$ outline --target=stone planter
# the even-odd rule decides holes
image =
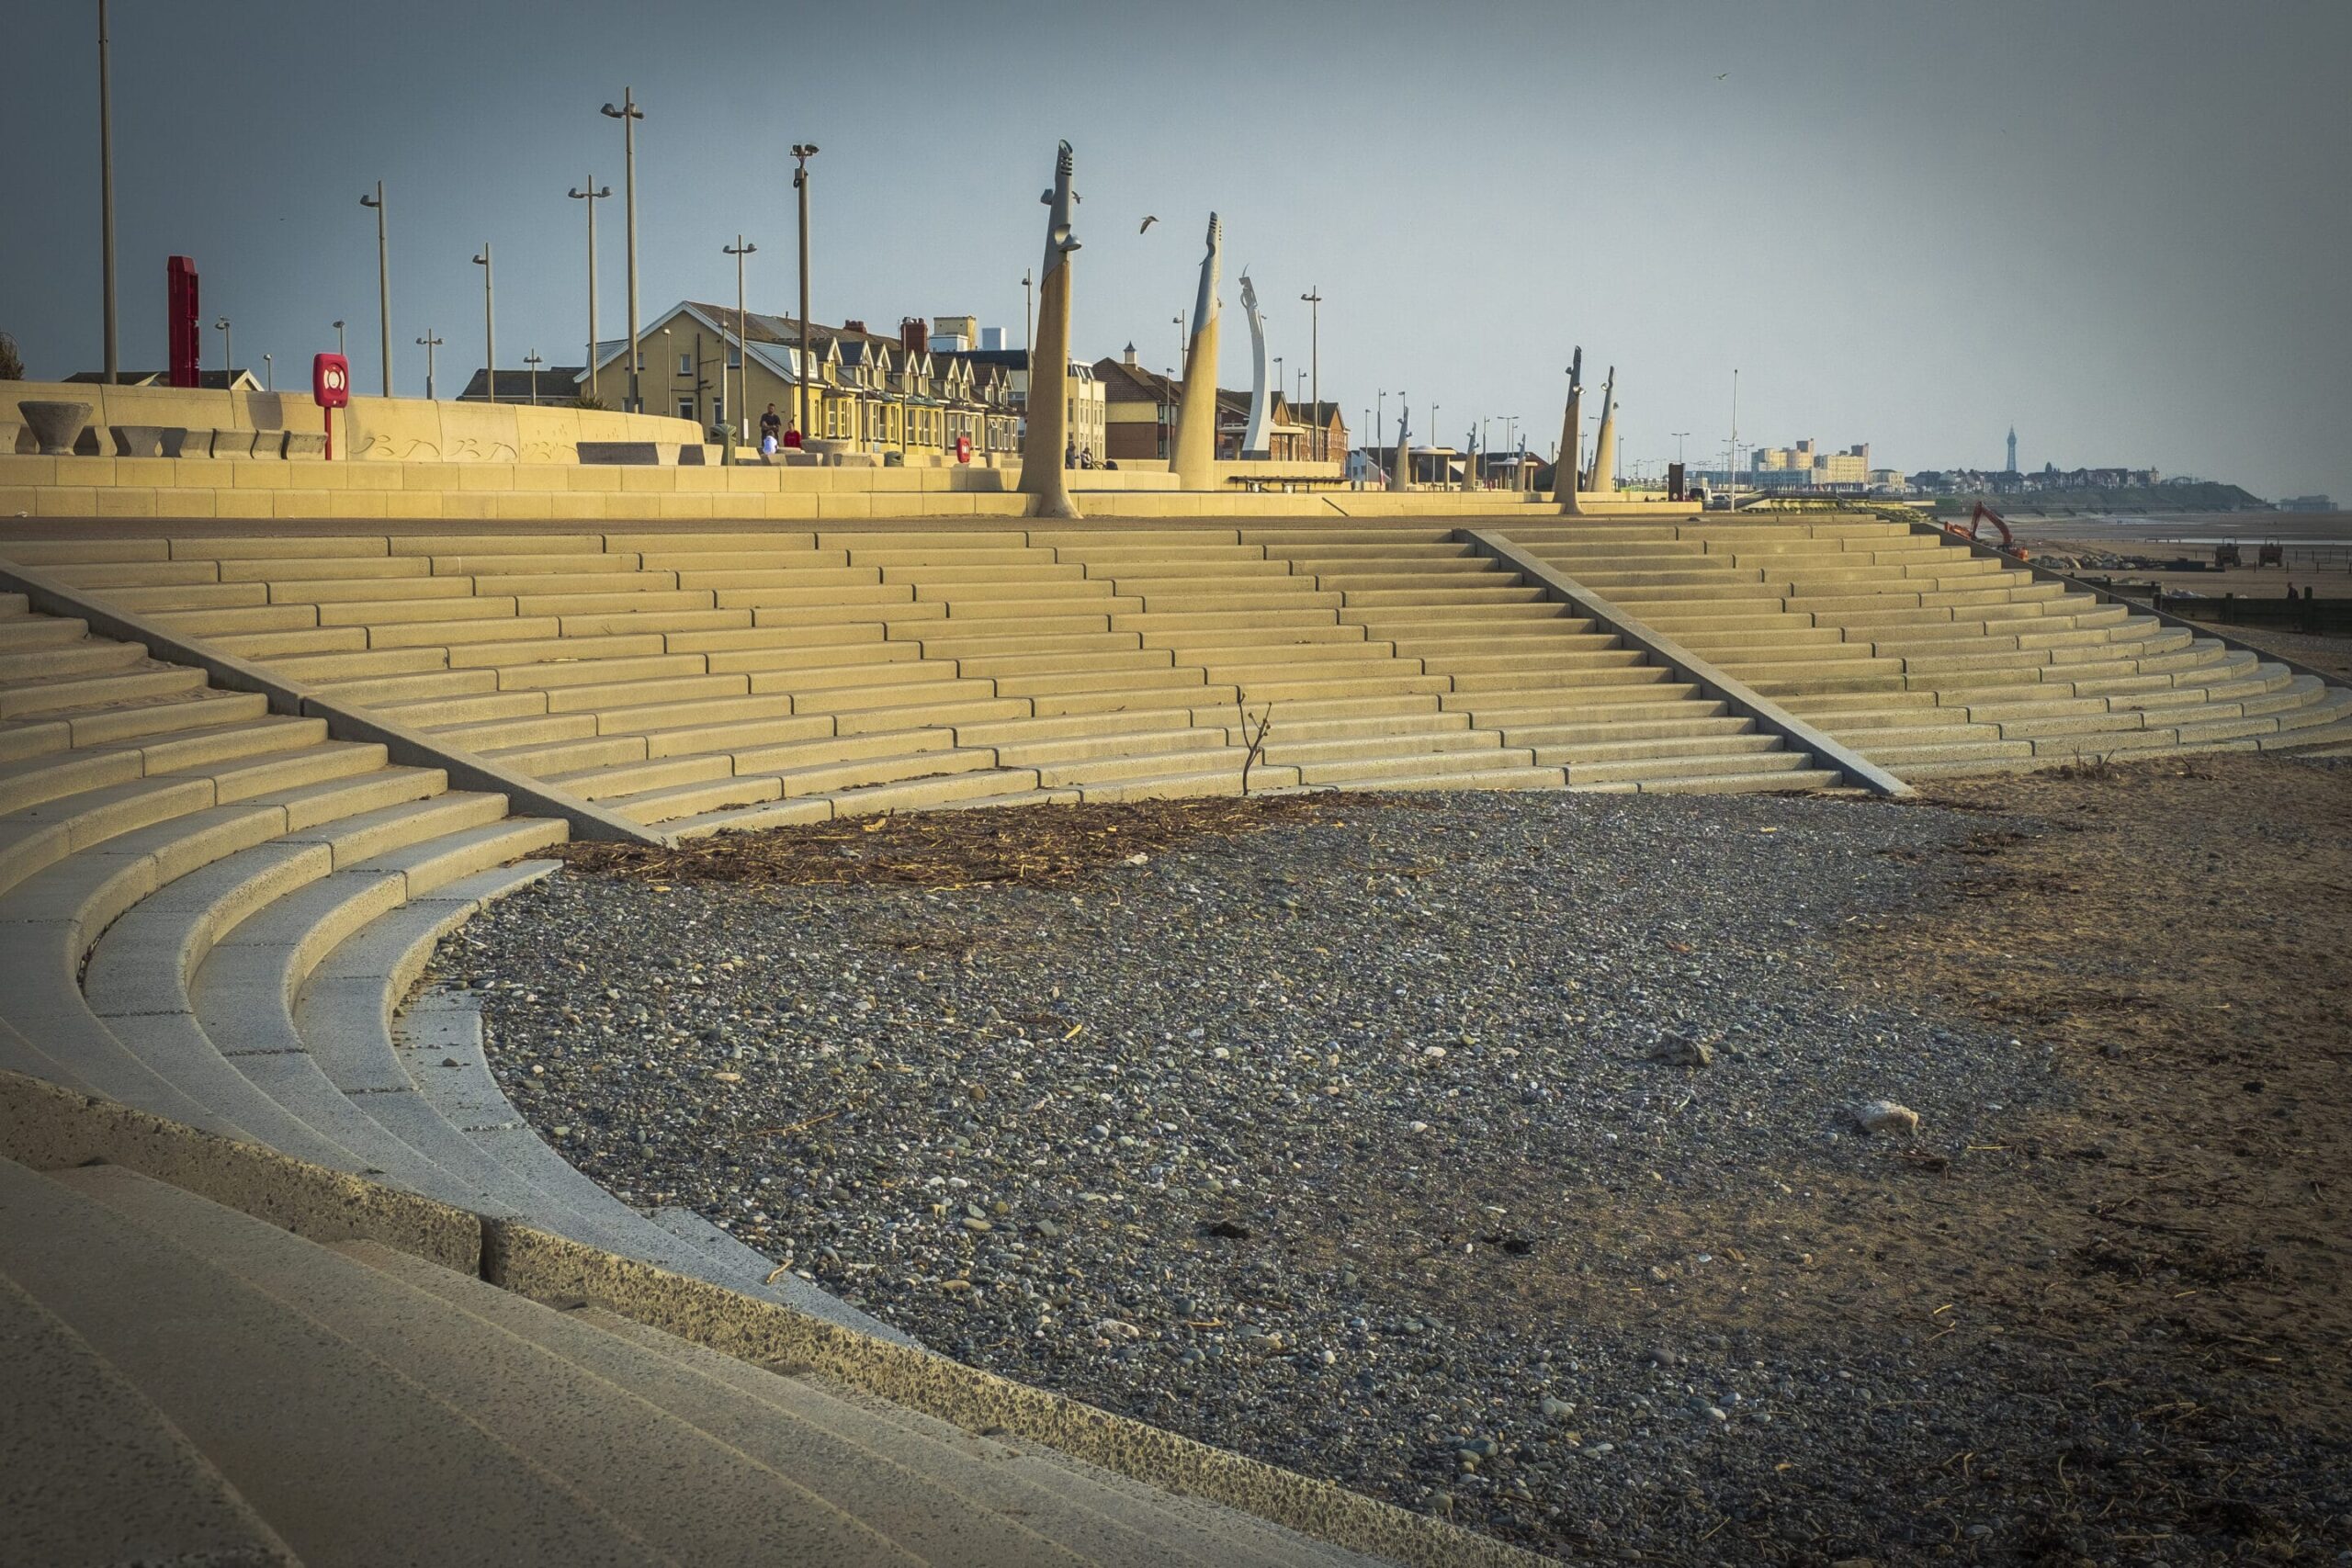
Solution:
[[[87,426],[92,409],[88,403],[27,400],[17,404],[39,444],[40,454],[46,456],[70,456],[84,429]]]
[[[118,456],[129,457],[152,457],[161,456],[164,432],[162,427],[133,425],[116,425],[110,427]]]

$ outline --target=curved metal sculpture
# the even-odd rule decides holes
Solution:
[[[1073,153],[1067,141],[1059,142],[1054,184],[1040,198],[1051,209],[1039,284],[1036,335],[1030,352],[1020,491],[1035,499],[1031,516],[1073,520],[1080,515],[1069,490],[1065,458],[1069,441],[1069,355],[1070,315],[1069,254],[1081,246],[1072,232],[1071,208],[1080,198],[1072,188]]]
[[[1218,272],[1222,238],[1221,220],[1213,212],[1210,218],[1176,424],[1171,460],[1180,489],[1203,491],[1216,488],[1216,373],[1219,338]]]
[[[1615,436],[1614,369],[1611,366],[1604,385],[1603,408],[1596,437],[1596,444],[1585,488],[1605,499],[1612,499],[1615,489]]]
[[[1582,515],[1578,496],[1580,474],[1581,378],[1581,346],[1577,346],[1568,372],[1569,387],[1562,435],[1556,458],[1554,499],[1564,515]]]
[[[1270,414],[1270,393],[1267,372],[1268,360],[1262,322],[1253,285],[1245,268],[1240,276],[1240,299],[1251,334],[1253,378],[1251,397],[1240,457],[1246,459],[1262,460],[1271,457],[1266,436]]]

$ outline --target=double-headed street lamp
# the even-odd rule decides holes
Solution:
[[[1310,358],[1313,402],[1317,427],[1315,445],[1317,457],[1319,461],[1328,458],[1327,440],[1320,412],[1319,384],[1319,305],[1322,301],[1318,284],[1301,296],[1301,301],[1310,303]]]
[[[642,110],[634,104],[631,89],[625,87],[623,105],[617,107],[606,102],[600,112],[623,123],[625,138],[625,188],[628,349],[628,411],[640,412],[638,263],[637,242],[637,209],[634,180],[634,124],[644,118]]]
[[[597,310],[597,283],[594,203],[612,195],[609,186],[598,188],[592,176],[585,189],[575,187],[568,192],[570,198],[582,199],[586,205],[587,229],[588,352],[589,400],[601,402]]]
[[[745,257],[756,252],[757,245],[749,243],[740,232],[733,246],[722,247],[722,254],[735,257],[738,273],[737,397],[729,424],[730,432],[740,429],[748,439],[748,366],[745,280]],[[725,367],[722,362],[721,390],[724,397]]]
[[[820,151],[815,143],[795,143],[790,151],[797,163],[794,182],[797,201],[800,338],[798,428],[804,439],[811,437],[810,383],[811,367],[809,310],[809,220],[808,161]]]
[[[494,404],[499,400],[495,383],[494,296],[492,251],[491,243],[485,241],[482,252],[471,259],[475,264],[483,266],[485,288],[485,352],[487,400]]]
[[[359,199],[362,207],[375,210],[378,233],[379,289],[379,319],[382,395],[388,399],[393,395],[393,377],[390,329],[387,226],[383,184],[379,180],[373,196],[363,195]]]
[[[524,361],[530,372],[530,401],[533,408],[538,406],[537,385],[538,368],[545,361],[534,349],[526,355]]]
[[[426,347],[428,363],[426,393],[428,401],[435,398],[435,350],[446,341],[428,327],[427,334],[415,340],[418,344]]]

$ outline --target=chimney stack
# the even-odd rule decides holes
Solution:
[[[900,327],[900,344],[910,355],[920,355],[927,352],[929,341],[929,328],[924,318],[913,316],[902,317]]]

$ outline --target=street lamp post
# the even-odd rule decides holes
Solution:
[[[1181,310],[1170,321],[1177,326],[1178,350],[1176,364],[1180,370],[1187,368],[1185,362],[1188,341],[1185,329],[1186,312]]]
[[[494,297],[492,246],[486,240],[482,252],[471,259],[475,264],[483,266],[485,289],[485,348],[487,400],[494,405],[499,400],[495,379]]]
[[[446,341],[433,332],[429,327],[427,334],[415,340],[417,344],[427,348],[428,366],[426,393],[428,401],[435,398],[435,350]]]
[[[731,255],[736,259],[738,275],[737,395],[734,418],[730,420],[730,429],[740,428],[745,438],[750,434],[747,415],[748,381],[747,324],[744,257],[757,251],[757,246],[745,242],[740,232],[733,246],[722,248],[722,254]],[[724,367],[722,363],[722,395],[724,391]]]
[[[813,143],[795,143],[790,152],[796,162],[794,185],[797,198],[798,292],[800,328],[798,426],[804,441],[812,434],[810,402],[811,344],[809,317],[809,220],[808,161],[820,150]]]
[[[337,320],[332,323],[338,334],[338,356],[347,358],[347,347],[345,338],[345,321]]]
[[[223,362],[224,389],[233,390],[234,370],[232,350],[232,321],[224,315],[217,319],[213,326],[223,333]]]
[[[530,401],[533,408],[538,406],[537,387],[538,368],[545,361],[534,350],[527,353],[524,359],[530,371]]]
[[[594,205],[597,199],[610,197],[610,186],[597,187],[592,176],[585,189],[572,187],[568,193],[571,198],[582,199],[586,205],[588,256],[588,338],[587,359],[590,400],[601,402],[596,298],[597,290]]]
[[[378,235],[379,295],[379,321],[382,395],[389,399],[393,393],[393,378],[390,328],[387,225],[383,184],[379,180],[372,197],[364,195],[359,198],[361,206],[375,210]]]
[[[274,391],[274,355],[266,351],[264,355],[266,371],[265,381],[265,390]]]
[[[1025,355],[1032,348],[1033,321],[1033,299],[1034,274],[1032,269],[1025,269],[1022,284],[1024,293],[1024,329],[1023,342],[1023,349]]]
[[[1312,400],[1317,424],[1316,451],[1318,460],[1328,459],[1327,439],[1320,415],[1319,374],[1319,305],[1322,301],[1318,284],[1300,297],[1303,302],[1310,303],[1310,363],[1312,373]]]
[[[110,386],[119,381],[113,164],[111,144],[109,39],[106,0],[97,0],[98,89],[102,175],[102,205],[104,381]]]
[[[644,118],[642,110],[633,103],[632,90],[625,86],[623,106],[604,105],[601,113],[623,122],[625,140],[625,187],[628,313],[629,352],[628,404],[630,412],[642,412],[639,386],[639,295],[638,280],[637,213],[634,177],[634,125]]]

